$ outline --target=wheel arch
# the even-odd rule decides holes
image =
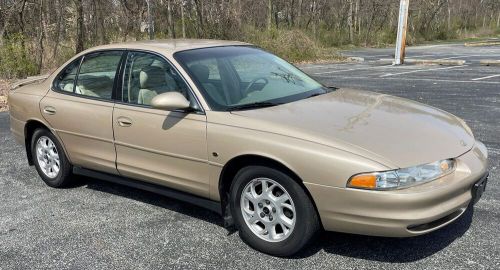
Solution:
[[[303,183],[303,181],[298,174],[283,162],[273,158],[257,154],[245,154],[231,158],[224,166],[219,177],[219,184],[218,188],[219,192],[222,211],[226,227],[233,225],[233,219],[232,219],[228,201],[230,187],[238,171],[245,167],[258,165],[276,169],[288,175],[301,186],[311,201],[319,218],[321,219],[315,202],[310,192]]]
[[[59,141],[69,161],[69,156],[68,156],[64,145],[60,138],[52,130],[47,124],[37,119],[31,119],[26,122],[26,123],[24,127],[24,132],[25,148],[28,161],[28,163],[30,166],[34,165],[34,162],[32,158],[31,148],[31,144],[32,136],[34,132],[36,129],[41,128],[45,129],[52,133]]]

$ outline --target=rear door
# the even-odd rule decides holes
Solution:
[[[119,100],[115,106],[113,119],[118,171],[122,175],[159,184],[205,197],[209,195],[209,179],[206,136],[206,117],[188,86],[172,65],[161,56],[145,52],[129,52],[124,70],[123,85]],[[177,91],[184,95],[191,103],[195,111],[167,111],[154,109],[150,105],[151,100],[155,95],[170,91]]]
[[[115,164],[116,156],[113,140],[113,134],[112,119],[114,102],[112,96],[114,86],[123,53],[123,51],[103,51],[88,54],[70,63],[57,77],[54,81],[52,90],[41,100],[40,107],[43,115],[61,139],[72,163],[78,166],[110,173],[117,173]]]

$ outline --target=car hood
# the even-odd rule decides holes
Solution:
[[[276,133],[322,144],[348,151],[377,161],[389,167],[408,167],[444,159],[457,157],[471,149],[475,141],[471,132],[459,118],[436,108],[405,99],[387,95],[364,91],[347,89],[340,89],[331,93],[273,107],[251,110],[231,112],[233,116],[246,119],[236,119],[235,123],[247,128],[258,129],[263,131]]]

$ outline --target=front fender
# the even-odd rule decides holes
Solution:
[[[212,167],[210,179],[211,194],[218,194],[218,181],[224,165],[232,159],[239,156],[248,155],[262,156],[282,164],[297,175],[303,182],[334,187],[345,187],[348,179],[353,175],[362,172],[387,170],[392,169],[380,163],[355,154],[316,143],[282,135],[227,125],[207,123],[207,132],[209,163]]]

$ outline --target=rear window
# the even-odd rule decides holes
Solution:
[[[73,92],[74,90],[74,84],[78,70],[81,60],[81,58],[79,58],[68,64],[64,70],[60,72],[56,79],[54,81],[53,86],[55,90],[60,91],[69,92]]]

